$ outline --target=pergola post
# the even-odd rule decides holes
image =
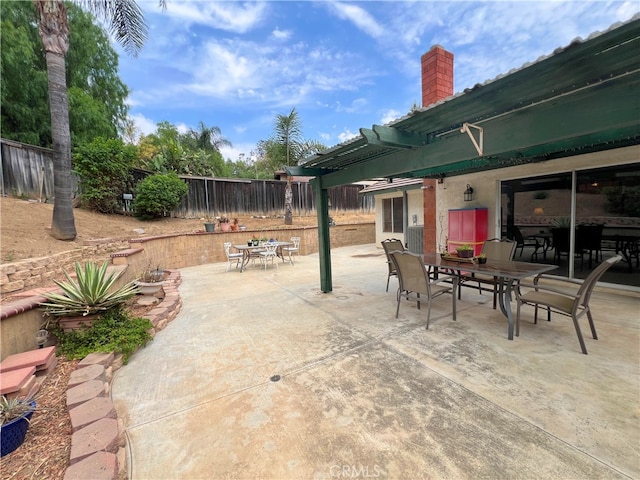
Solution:
[[[321,177],[316,177],[310,181],[315,192],[318,227],[318,242],[320,270],[321,290],[326,293],[332,292],[332,278],[330,248],[329,215],[328,206],[328,190],[322,187],[321,182]]]

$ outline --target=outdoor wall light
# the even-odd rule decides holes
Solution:
[[[468,184],[466,185],[466,189],[464,192],[464,201],[472,201],[473,199],[473,195],[474,189]]]

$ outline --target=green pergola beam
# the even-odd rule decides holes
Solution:
[[[537,151],[546,154],[552,154],[581,145],[581,138],[602,132],[602,149],[610,148],[607,143],[638,135],[640,131],[640,107],[637,97],[640,86],[640,71],[635,71],[621,77],[603,82],[570,95],[563,95],[548,101],[524,107],[483,122],[484,136],[484,157],[491,158],[518,156],[528,156]],[[467,136],[455,130],[434,142],[419,148],[398,152],[392,152],[369,161],[354,162],[349,167],[323,176],[322,183],[325,188],[346,184],[369,178],[412,176],[411,172],[421,171],[480,158]]]

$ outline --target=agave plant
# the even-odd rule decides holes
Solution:
[[[34,407],[32,399],[22,399],[14,398],[10,399],[3,394],[0,398],[0,425],[3,425],[17,418],[25,416],[28,412],[33,411]]]
[[[84,268],[77,261],[75,265],[76,279],[72,279],[65,270],[66,282],[54,281],[62,290],[64,294],[54,293],[42,293],[49,302],[41,303],[46,315],[53,316],[85,316],[102,312],[121,305],[134,296],[140,291],[133,281],[112,292],[115,283],[123,272],[111,272],[107,275],[108,262],[104,263],[100,266],[91,262],[85,263]]]

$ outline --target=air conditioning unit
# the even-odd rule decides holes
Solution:
[[[407,249],[411,252],[417,254],[423,254],[423,234],[424,226],[412,226],[408,227],[406,239],[407,239]]]

